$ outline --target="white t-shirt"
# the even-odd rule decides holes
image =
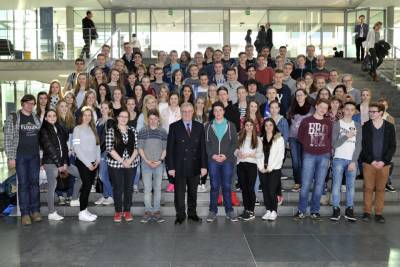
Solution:
[[[348,139],[340,146],[336,148],[334,154],[334,158],[344,159],[348,160],[352,160],[352,157],[355,149],[356,141],[356,136],[352,136],[354,137]],[[342,137],[346,135],[350,130],[350,128],[356,128],[353,120],[351,123],[347,123],[342,120],[339,120],[340,128],[340,137]]]

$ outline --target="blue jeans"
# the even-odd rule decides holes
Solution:
[[[107,153],[104,152],[101,156],[101,158],[99,166],[99,176],[103,184],[103,196],[104,198],[113,197],[112,187],[110,181],[109,172],[107,163],[106,158],[107,160]]]
[[[221,163],[211,160],[208,164],[209,169],[210,183],[211,187],[210,194],[210,212],[217,214],[218,210],[217,203],[220,187],[222,187],[223,201],[225,208],[226,213],[233,211],[231,199],[231,183],[233,172],[233,162],[227,160]]]
[[[17,155],[16,162],[16,171],[18,182],[18,199],[20,208],[21,216],[33,214],[31,213],[40,211],[40,197],[39,182],[40,162],[40,158],[39,154],[32,156],[25,156]]]
[[[137,185],[137,186],[139,185],[139,181],[141,176],[141,165],[139,162],[139,165],[138,165],[135,173],[133,177],[132,178],[132,183],[133,185]]]
[[[300,198],[298,208],[299,212],[305,213],[307,209],[309,193],[312,183],[314,187],[312,192],[311,205],[310,213],[319,213],[320,207],[320,199],[324,188],[325,180],[329,166],[330,154],[328,153],[320,155],[314,155],[304,152],[303,156],[302,177],[302,185],[300,193]]]
[[[346,180],[346,207],[353,207],[354,201],[355,186],[354,185],[357,172],[357,168],[353,171],[348,171],[348,167],[351,162],[350,160],[335,158],[332,164],[333,173],[332,192],[332,197],[333,207],[340,207],[340,199],[341,195],[340,190],[343,178],[343,174],[345,174]],[[357,166],[357,162],[355,165]]]
[[[295,184],[302,184],[301,173],[302,175],[302,162],[303,150],[302,145],[298,140],[297,138],[289,138],[289,144],[291,152],[292,159],[292,163],[293,175],[295,182]]]
[[[162,176],[164,168],[164,164],[160,164],[157,168],[152,168],[142,161],[142,176],[144,187],[144,197],[145,211],[154,213],[155,212],[159,212],[160,210],[161,194],[161,190]],[[152,190],[154,195],[153,206],[152,203]]]

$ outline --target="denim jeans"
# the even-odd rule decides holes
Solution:
[[[21,216],[28,215],[34,212],[40,212],[40,197],[39,182],[40,162],[40,158],[39,153],[37,155],[29,156],[17,155],[16,162],[16,171],[18,183],[18,199],[20,208]]]
[[[142,161],[142,177],[144,185],[144,203],[146,212],[160,212],[161,190],[162,174],[164,169],[164,165],[160,164],[157,168],[152,168]],[[154,199],[153,206],[151,201],[152,197],[152,191],[153,190]]]
[[[105,152],[103,153],[102,153],[100,162],[99,167],[99,176],[103,184],[103,197],[107,198],[109,197],[113,197],[113,193],[112,188],[110,181],[110,179],[108,167],[106,159],[107,159],[107,153]]]
[[[233,172],[233,162],[227,160],[221,163],[211,160],[208,164],[209,169],[210,183],[211,187],[210,194],[210,212],[217,214],[218,210],[217,203],[220,187],[222,187],[223,201],[225,208],[226,213],[233,211],[231,199],[231,184]]]
[[[300,198],[298,208],[299,212],[305,213],[307,209],[308,203],[309,193],[312,183],[314,187],[312,193],[310,213],[319,213],[320,207],[320,199],[324,188],[325,180],[329,165],[330,155],[329,153],[324,154],[320,155],[315,155],[304,152],[303,154],[302,173],[302,185],[300,193]]]
[[[302,160],[303,150],[302,145],[298,140],[297,138],[289,138],[289,142],[291,153],[292,159],[292,163],[293,175],[295,182],[295,184],[302,184],[302,180],[301,176],[302,172]]]
[[[357,168],[354,171],[348,171],[348,167],[351,162],[350,160],[335,158],[332,164],[333,177],[332,186],[332,201],[333,207],[340,207],[340,199],[341,195],[340,190],[343,178],[343,174],[345,174],[346,180],[346,207],[353,207],[354,199],[355,187],[354,185],[357,172]],[[356,162],[355,166],[358,167]]]
[[[139,182],[141,174],[141,165],[140,163],[137,167],[136,171],[133,177],[132,178],[133,181],[132,182],[133,185],[137,185],[138,187],[139,183]]]

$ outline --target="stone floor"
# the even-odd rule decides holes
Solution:
[[[387,216],[387,224],[367,223],[362,222],[352,223],[341,221],[337,223],[330,222],[327,218],[321,222],[314,222],[308,219],[298,223],[289,217],[279,217],[275,223],[262,222],[259,218],[252,222],[231,223],[221,217],[214,223],[197,223],[189,222],[176,226],[172,217],[168,217],[166,222],[162,224],[150,223],[142,225],[137,217],[132,223],[115,224],[110,217],[102,217],[95,223],[87,223],[79,222],[76,217],[68,217],[62,222],[50,222],[46,220],[28,227],[22,227],[17,217],[0,218],[0,266],[136,266],[275,266],[279,267],[288,266],[364,266],[400,266],[400,232],[398,228],[400,221],[400,216]]]

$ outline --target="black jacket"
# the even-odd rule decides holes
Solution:
[[[39,132],[39,140],[41,148],[43,151],[42,164],[55,164],[58,168],[69,162],[67,141],[65,138],[66,134],[61,126],[57,123],[55,124],[57,131],[57,133],[52,125],[48,123],[44,123],[41,128]]]
[[[224,117],[229,121],[233,123],[236,128],[237,132],[241,131],[240,130],[240,113],[238,107],[238,106],[233,105],[231,101],[229,101],[228,104],[228,106],[224,108],[225,112]],[[209,114],[209,121],[211,121],[215,118],[213,112],[213,110],[211,110]]]
[[[86,17],[82,19],[82,23],[83,39],[97,39],[98,35],[96,30],[94,22],[90,19]]]
[[[389,165],[396,150],[396,138],[394,125],[384,120],[384,136],[382,152],[382,161],[386,164],[384,165]],[[373,124],[371,119],[363,125],[362,130],[362,150],[360,156],[361,161],[370,164],[373,160]]]
[[[170,124],[167,145],[167,153],[166,162],[169,170],[176,170],[176,179],[187,177],[192,177],[200,175],[200,168],[207,168],[207,161],[204,126],[200,123],[196,121],[192,121],[191,135],[189,136],[182,120]]]

